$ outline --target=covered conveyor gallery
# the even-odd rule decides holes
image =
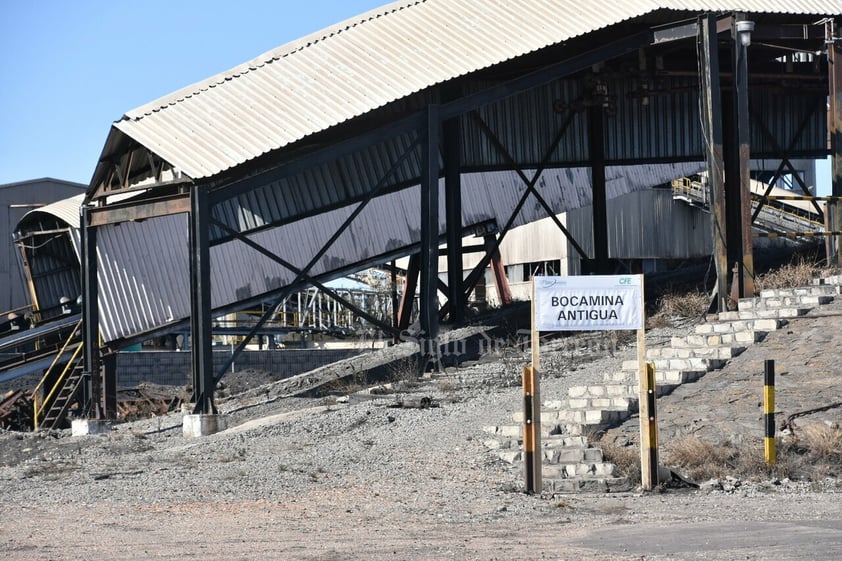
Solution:
[[[436,339],[440,321],[462,322],[466,301],[506,233],[515,226],[588,205],[593,208],[593,255],[585,255],[588,272],[609,272],[606,200],[708,168],[714,204],[715,257],[720,299],[727,293],[729,264],[738,263],[740,294],[754,292],[748,192],[750,158],[776,159],[785,173],[791,159],[833,156],[834,194],[842,194],[841,135],[840,5],[837,0],[652,1],[583,3],[566,0],[428,0],[395,2],[279,48],[242,65],[127,113],[110,131],[83,207],[83,304],[88,401],[93,416],[110,415],[99,404],[113,377],[101,375],[102,358],[123,346],[190,322],[196,413],[214,412],[213,390],[225,367],[214,372],[211,362],[212,317],[258,303],[271,306],[304,286],[321,286],[330,279],[407,255],[420,287],[420,330],[427,341]],[[462,272],[463,237],[485,235],[484,258],[467,275]],[[438,278],[439,245],[447,247],[447,282]],[[406,313],[382,329],[395,334],[406,326]]]

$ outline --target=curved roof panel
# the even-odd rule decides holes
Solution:
[[[22,225],[31,220],[33,216],[40,214],[47,214],[57,218],[72,228],[76,229],[80,229],[80,208],[85,197],[84,193],[49,204],[27,212],[19,221],[17,229],[20,229]]]
[[[290,43],[239,66],[128,112],[114,127],[152,151],[193,179],[206,178],[435,85],[657,10],[708,12],[742,11],[751,13],[840,14],[840,0],[607,0],[596,3],[573,0],[402,0],[379,8]]]

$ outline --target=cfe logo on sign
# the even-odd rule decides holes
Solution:
[[[642,296],[642,275],[621,275],[620,276],[534,277],[535,305],[534,330],[539,331],[643,330],[644,316]]]

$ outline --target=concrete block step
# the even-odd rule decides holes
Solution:
[[[761,298],[768,297],[778,297],[801,296],[805,295],[814,296],[834,296],[838,294],[838,284],[824,283],[816,282],[824,279],[813,279],[813,283],[811,286],[788,288],[767,289],[760,291],[759,295]]]
[[[842,275],[835,275],[814,279],[812,281],[812,287],[823,286],[828,286],[836,290],[837,293],[842,293]]]
[[[655,375],[656,385],[659,389],[659,395],[663,395],[659,388],[667,388],[671,391],[675,387],[684,383],[694,382],[703,376],[708,370],[701,369],[691,370],[656,370]],[[608,381],[614,384],[623,383],[633,387],[636,394],[639,390],[639,378],[636,371],[621,371],[608,375],[612,378]]]
[[[583,463],[588,464],[603,463],[603,455],[602,450],[598,448],[576,447],[568,447],[546,448],[542,447],[543,457],[543,465],[572,464],[579,464]]]
[[[795,295],[793,296],[765,296],[757,298],[743,298],[739,300],[738,307],[739,311],[766,309],[773,309],[789,307],[795,308],[810,307],[814,307],[829,303],[833,300],[833,296],[823,295]]]
[[[520,437],[503,437],[501,436],[496,438],[489,438],[482,441],[486,449],[495,451],[518,450],[522,444]]]
[[[630,397],[583,397],[581,398],[569,398],[568,404],[570,410],[589,409],[625,410],[633,412],[638,410],[638,400]]]
[[[778,318],[750,319],[726,321],[720,317],[721,321],[704,323],[700,324],[695,327],[695,333],[703,335],[731,334],[743,331],[759,331],[766,332],[775,331],[780,328],[785,324],[785,320]]]
[[[746,346],[739,346],[720,345],[716,346],[682,347],[669,347],[653,348],[647,349],[646,356],[648,360],[671,359],[706,358],[727,360],[737,356],[745,350]]]
[[[541,427],[543,432],[545,427],[573,424],[593,425],[600,426],[611,424],[623,420],[629,416],[629,411],[628,407],[618,408],[592,409],[566,409],[562,410],[554,409],[541,411]],[[524,412],[520,411],[512,414],[512,421],[516,423],[523,423]]]
[[[542,476],[551,479],[564,479],[584,477],[614,477],[617,473],[617,469],[614,464],[603,462],[579,462],[575,463],[562,463],[549,465],[545,464],[542,467]]]
[[[813,308],[807,307],[783,307],[779,308],[758,309],[721,312],[719,315],[719,321],[749,320],[754,319],[783,319],[799,317],[808,313]]]
[[[495,454],[503,461],[510,464],[515,464],[523,461],[523,455],[522,450],[518,449],[506,449],[502,450],[496,450]]]
[[[568,478],[558,479],[553,479],[544,477],[542,480],[544,491],[553,493],[566,494],[589,493],[603,493],[629,491],[632,487],[627,478],[621,477],[593,477],[569,479]]]
[[[596,385],[573,386],[568,389],[568,397],[571,398],[625,398],[629,398],[637,396],[638,390],[637,385],[629,384],[598,384]],[[561,403],[561,401],[555,401],[553,402],[546,402],[544,406],[549,406],[550,403]]]
[[[580,436],[584,438],[588,434],[605,428],[612,425],[605,423],[599,423],[595,424],[568,422],[558,422],[554,423],[542,423],[540,428],[542,443],[546,439],[559,436],[573,437]],[[501,441],[512,440],[522,440],[522,431],[523,427],[522,423],[515,423],[511,424],[492,426],[484,426],[483,431]],[[620,421],[624,420],[627,416],[620,419]]]
[[[707,358],[669,358],[667,359],[657,359],[646,362],[651,362],[655,364],[656,376],[658,371],[702,370],[706,371],[722,367],[725,363],[727,359]],[[627,371],[639,371],[638,361],[634,360],[628,360],[622,362],[622,370]]]
[[[578,449],[599,450],[589,447],[587,438],[583,436],[555,435],[548,434],[542,437],[541,442],[541,446],[547,455],[547,450],[566,449]],[[490,438],[483,441],[485,448],[496,452],[504,459],[513,457],[511,452],[520,452],[522,447],[522,438],[520,438],[520,430],[517,437],[506,437]],[[594,458],[594,454],[588,454],[584,456],[590,458]],[[520,459],[518,455],[513,461],[517,461]],[[601,461],[601,449],[600,452],[599,461]]]
[[[708,334],[704,335],[700,334],[693,334],[682,337],[675,336],[671,338],[670,345],[673,349],[686,348],[693,348],[713,346],[740,346],[744,347],[763,340],[766,336],[768,332],[755,330],[747,330],[728,333]]]
[[[541,441],[542,448],[554,448],[571,447],[588,448],[589,446],[587,438],[583,436],[573,436],[557,434],[555,435],[549,435]]]

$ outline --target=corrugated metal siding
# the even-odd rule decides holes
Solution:
[[[52,236],[46,244],[42,238],[28,238],[42,245],[33,248],[29,247],[25,249],[30,267],[30,272],[40,310],[45,310],[41,315],[42,320],[60,315],[60,310],[48,310],[60,305],[62,296],[75,301],[81,293],[81,279],[79,245],[80,233],[78,229],[69,229],[64,233]]]
[[[101,316],[103,338],[110,341],[149,331],[189,316],[189,267],[186,215],[102,227],[98,236]],[[375,198],[310,271],[312,276],[331,275],[383,255],[404,253],[420,240],[419,189],[415,187]],[[295,278],[294,273],[235,240],[211,247],[212,307],[219,308],[255,298],[289,285]],[[303,268],[353,211],[356,206],[351,205],[284,225],[250,234],[250,238],[299,268]],[[523,191],[523,186],[514,172],[496,172],[463,176],[463,224],[467,226],[492,221],[502,228]],[[589,169],[547,170],[539,182],[539,190],[557,212],[590,204]],[[700,170],[700,164],[675,164],[609,169],[607,173],[609,198],[658,184]],[[514,222],[515,226],[546,217],[545,211],[533,200],[529,200]],[[444,184],[440,181],[439,232],[445,233]]]
[[[671,189],[653,189],[622,196],[608,201],[608,215],[609,257],[623,259],[647,259],[651,258],[672,259],[694,258],[709,256],[712,252],[712,241],[710,215],[683,203],[673,201]],[[567,227],[588,255],[593,255],[592,216],[590,209],[579,209],[567,213]],[[576,252],[569,247],[567,254],[573,256]]]
[[[609,94],[617,99],[616,114],[605,118],[605,148],[607,161],[636,161],[645,158],[672,159],[695,159],[703,155],[702,133],[698,116],[699,96],[697,91],[678,91],[687,88],[698,88],[698,80],[685,78],[659,78],[657,86],[661,93],[649,95],[647,106],[632,93],[641,89],[641,83],[637,80],[609,80],[607,84]]]
[[[310,169],[302,173],[275,181],[217,205],[212,209],[213,217],[238,231],[249,231],[270,224],[278,224],[327,208],[335,207],[353,200],[360,200],[376,186],[394,164],[395,169],[388,175],[386,185],[406,184],[419,177],[421,172],[421,156],[418,147],[401,162],[397,162],[418,137],[415,133],[402,135],[346,157]],[[224,232],[214,228],[213,238],[224,237]]]
[[[101,334],[107,342],[125,335],[144,332],[153,327],[165,325],[176,319],[190,317],[190,295],[187,215],[176,215],[148,220],[99,227],[97,240],[100,319]]]
[[[538,165],[543,161],[555,137],[568,117],[566,112],[555,112],[556,102],[571,103],[582,95],[580,82],[572,80],[560,80],[480,108],[476,111],[482,120],[514,158],[517,163]],[[465,117],[462,121],[463,164],[467,169],[476,168],[512,167],[510,161],[502,155],[473,118]],[[587,124],[585,114],[579,113],[574,115],[569,127],[565,131],[561,141],[547,161],[548,165],[578,163],[587,160]]]
[[[813,139],[827,137],[827,116],[824,110],[827,99],[827,93],[808,95],[788,95],[777,92],[751,92],[749,108],[752,122],[750,143],[752,156],[780,157],[782,150],[789,158],[802,156],[811,157],[822,157],[815,154],[816,147]],[[797,140],[790,149],[790,142],[799,135]],[[805,120],[806,124],[803,131],[799,130]]]
[[[205,178],[434,85],[659,9],[700,12],[711,11],[811,14],[839,14],[839,0],[740,0],[730,1],[678,0],[614,0],[592,3],[569,0],[428,0],[419,2],[397,2],[281,47],[241,66],[131,111],[114,126],[193,178]]]

